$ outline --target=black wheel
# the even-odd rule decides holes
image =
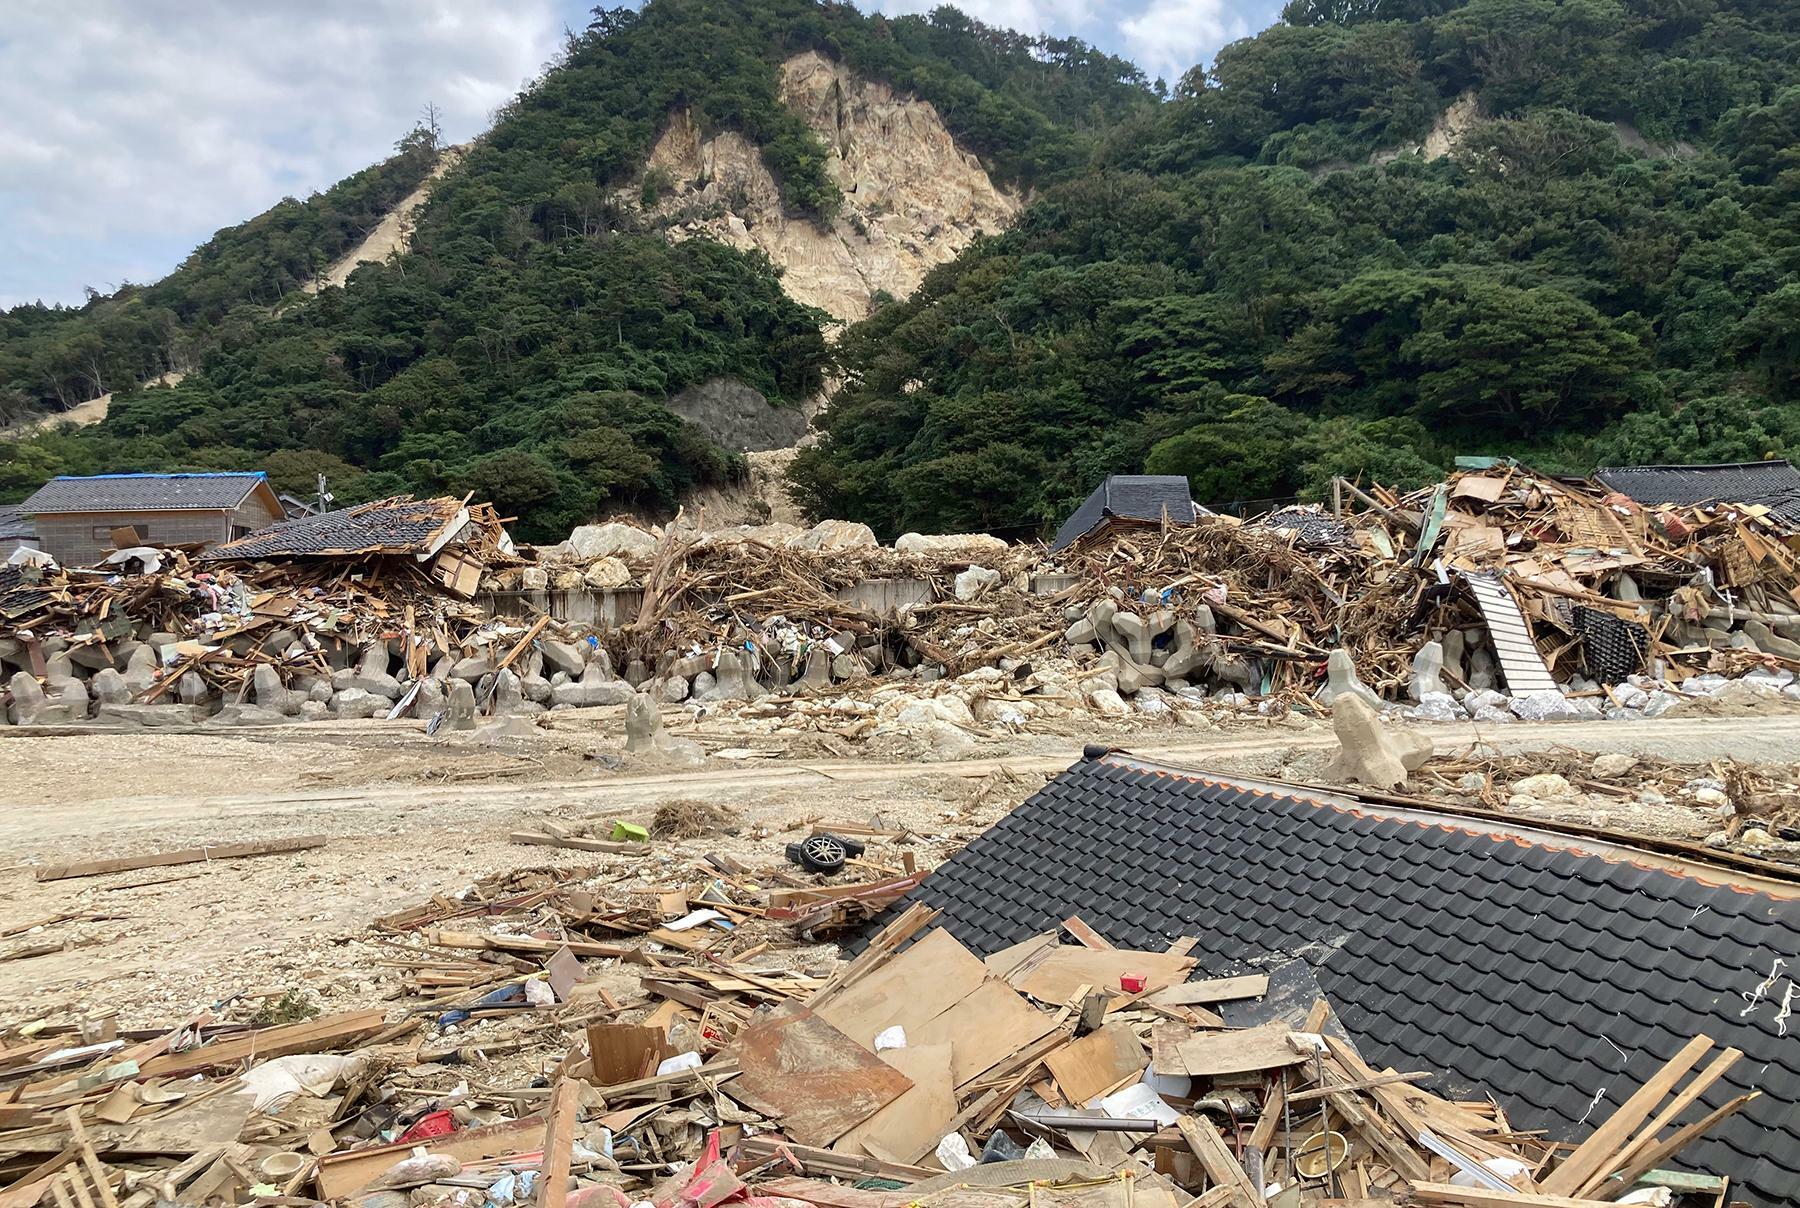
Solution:
[[[799,844],[798,863],[808,871],[821,874],[832,874],[842,870],[849,855],[846,845],[834,836],[821,834],[808,837]]]

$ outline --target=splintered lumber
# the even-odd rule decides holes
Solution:
[[[330,1051],[383,1028],[385,1011],[372,1009],[349,1012],[293,1024],[258,1029],[224,1039],[215,1040],[192,1050],[155,1057],[141,1064],[139,1074],[144,1078],[188,1073],[214,1067],[237,1065],[248,1058],[265,1059],[293,1054]]]
[[[1241,1204],[1262,1204],[1262,1198],[1249,1175],[1227,1146],[1216,1126],[1210,1120],[1184,1115],[1177,1120],[1178,1130],[1209,1179],[1219,1186],[1233,1189],[1235,1200]]]
[[[1628,1166],[1638,1155],[1654,1144],[1658,1135],[1729,1070],[1743,1055],[1739,1049],[1727,1048],[1654,1118],[1637,1137],[1628,1144],[1609,1165],[1613,1168]],[[1580,1194],[1594,1196],[1607,1181],[1611,1170],[1591,1177],[1581,1188]]]
[[[431,1139],[430,1152],[451,1156],[466,1164],[531,1151],[541,1144],[548,1128],[544,1116],[534,1115],[522,1119],[462,1130],[450,1135]],[[411,1153],[412,1144],[398,1143],[326,1155],[319,1160],[317,1176],[319,1199],[338,1201],[363,1188]],[[562,1085],[575,1086],[571,1081]]]
[[[511,832],[508,837],[509,842],[520,845],[534,845],[558,847],[586,851],[636,856],[648,855],[653,845],[644,843],[593,839],[575,836],[562,836],[531,832]]]
[[[914,935],[937,918],[939,911],[920,902],[914,902],[872,939],[860,955],[834,972],[808,1001],[808,1005],[817,1008],[852,983],[874,972]]]
[[[1636,1158],[1616,1170],[1611,1177],[1617,1180],[1621,1188],[1628,1188],[1647,1172],[1660,1166],[1722,1120],[1738,1111],[1760,1096],[1761,1092],[1754,1091],[1729,1101],[1697,1121],[1680,1129],[1668,1138],[1641,1151]]]
[[[1416,1181],[1411,1184],[1413,1201],[1424,1204],[1447,1205],[1457,1208],[1596,1208],[1596,1201],[1551,1194],[1509,1192]]]
[[[131,857],[123,857],[72,864],[43,866],[36,871],[36,880],[41,882],[158,867],[286,853],[322,847],[327,841],[327,835],[312,835],[292,838],[192,848]]]
[[[566,1079],[556,1085],[548,1113],[542,1149],[540,1194],[538,1201],[539,1208],[563,1208],[567,1198],[572,1158],[572,1146],[578,1108],[580,1083]]]
[[[1692,1039],[1617,1110],[1599,1126],[1540,1183],[1546,1194],[1573,1195],[1596,1174],[1611,1168],[1621,1149],[1675,1086],[1713,1045],[1711,1037],[1700,1035]]]
[[[1274,1069],[1301,1064],[1309,1058],[1289,1042],[1290,1025],[1278,1021],[1249,1029],[1196,1035],[1181,1043],[1177,1050],[1183,1069],[1158,1072],[1185,1073],[1191,1076],[1209,1077]]]

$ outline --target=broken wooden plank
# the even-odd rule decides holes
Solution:
[[[1413,1201],[1421,1204],[1454,1206],[1458,1208],[1597,1208],[1596,1201],[1558,1195],[1509,1192],[1416,1181],[1411,1184]]]
[[[1115,1021],[1072,1042],[1048,1056],[1045,1063],[1070,1104],[1079,1106],[1106,1092],[1124,1078],[1142,1071],[1148,1061],[1145,1047],[1130,1024]]]
[[[1269,978],[1265,975],[1245,975],[1172,985],[1153,993],[1147,1001],[1160,1006],[1184,1006],[1263,997],[1267,992]]]
[[[1195,1035],[1180,1044],[1177,1051],[1183,1070],[1158,1070],[1167,1073],[1186,1073],[1192,1076],[1207,1077],[1282,1068],[1300,1064],[1308,1060],[1308,1055],[1299,1051],[1287,1039],[1293,1030],[1288,1024],[1278,1021],[1247,1029]]]
[[[1620,1150],[1681,1079],[1714,1044],[1710,1037],[1702,1035],[1693,1038],[1600,1125],[1540,1183],[1546,1194],[1570,1195],[1576,1192],[1593,1176],[1611,1167]]]
[[[572,1145],[577,1119],[580,1083],[566,1078],[556,1086],[547,1115],[540,1168],[541,1174],[541,1190],[538,1200],[538,1208],[564,1208],[567,1199],[572,1159]]]
[[[1588,1179],[1580,1189],[1579,1194],[1597,1197],[1599,1190],[1608,1180],[1612,1169],[1628,1165],[1638,1155],[1653,1145],[1662,1131],[1727,1072],[1744,1055],[1737,1048],[1728,1048],[1690,1082],[1604,1169]]]
[[[373,1009],[343,1013],[288,1025],[263,1028],[212,1041],[194,1049],[157,1056],[140,1064],[140,1076],[146,1078],[190,1073],[208,1068],[236,1065],[252,1057],[260,1060],[299,1053],[327,1052],[383,1028],[385,1011]]]
[[[1107,941],[1088,924],[1077,915],[1072,915],[1062,922],[1063,928],[1076,938],[1079,943],[1085,947],[1097,950],[1112,950],[1114,946]]]
[[[1213,1183],[1233,1190],[1235,1200],[1241,1204],[1257,1205],[1263,1202],[1253,1181],[1227,1146],[1218,1129],[1210,1120],[1184,1115],[1177,1119],[1177,1128],[1191,1151]]]
[[[632,856],[646,856],[652,851],[652,845],[645,843],[602,840],[572,836],[561,836],[531,832],[511,832],[508,837],[509,842],[521,845],[537,845]]]
[[[158,867],[287,853],[321,847],[329,840],[324,834],[290,838],[192,848],[137,856],[40,867],[35,878],[41,882]]]

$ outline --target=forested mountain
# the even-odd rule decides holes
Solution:
[[[1041,190],[1011,232],[986,241],[848,334],[840,353],[849,377],[825,419],[825,440],[794,467],[805,505],[890,531],[1051,527],[1108,471],[1185,472],[1199,500],[1220,504],[1320,491],[1337,472],[1405,486],[1431,479],[1458,453],[1517,454],[1544,466],[1585,472],[1597,463],[1756,459],[1800,450],[1800,5],[1765,0],[1375,0],[1294,0],[1277,27],[1224,49],[1211,69],[1190,72],[1167,103],[1120,122],[1082,176]],[[1441,159],[1414,152],[1446,109],[1471,93],[1476,122]]]
[[[729,477],[737,460],[662,404],[685,386],[731,376],[790,406],[816,392],[834,366],[844,378],[793,478],[812,511],[901,528],[1030,531],[1051,525],[1108,471],[1186,472],[1202,501],[1225,503],[1315,492],[1337,472],[1404,485],[1434,477],[1456,453],[1516,453],[1551,468],[1586,470],[1596,461],[1721,460],[1800,452],[1800,8],[1770,0],[1294,0],[1277,26],[1228,48],[1165,95],[1132,66],[1073,40],[1030,38],[982,27],[952,10],[890,20],[811,0],[649,0],[642,11],[603,10],[434,187],[405,254],[310,296],[296,290],[431,170],[431,139],[414,135],[388,163],[217,236],[168,279],[69,311],[26,306],[0,317],[0,403],[62,402],[178,366],[193,369],[178,387],[119,393],[104,424],[0,446],[0,500],[17,498],[54,472],[266,466],[286,488],[327,470],[341,500],[408,490],[488,495],[538,539],[615,508],[669,509],[689,487]],[[933,103],[956,143],[1025,204],[1011,229],[982,240],[828,344],[825,316],[792,301],[767,257],[699,237],[672,242],[651,206],[662,185],[644,164],[676,112],[755,144],[791,221],[831,224],[844,204],[821,133],[782,102],[782,64],[808,51]]]
[[[985,28],[952,11],[892,21],[806,0],[653,0],[640,12],[603,9],[433,189],[404,256],[355,270],[346,287],[283,302],[312,265],[283,262],[262,236],[307,216],[340,212],[362,178],[218,236],[167,282],[67,312],[20,307],[0,327],[0,381],[34,395],[52,387],[47,349],[136,348],[140,379],[164,367],[161,338],[188,340],[200,364],[179,386],[118,395],[98,428],[44,435],[0,451],[0,498],[17,498],[55,472],[268,466],[280,487],[303,487],[325,469],[340,500],[402,491],[474,491],[519,516],[526,536],[552,538],[607,508],[670,508],[689,486],[726,477],[735,459],[662,405],[669,394],[718,376],[738,379],[791,406],[820,389],[829,358],[821,314],[790,301],[768,259],[700,238],[670,243],[631,198],[653,141],[680,107],[703,129],[737,131],[757,145],[792,214],[825,223],[840,204],[823,140],[778,100],[781,63],[813,50],[931,100],[964,147],[984,154],[994,175],[1022,189],[1080,175],[1112,125],[1156,99],[1134,67],[1072,40],[1030,38]],[[405,153],[378,170],[391,200],[424,175]],[[145,341],[106,326],[128,318],[158,333]]]

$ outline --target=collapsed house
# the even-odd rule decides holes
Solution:
[[[1441,1071],[1434,1093],[1463,1101],[1492,1091],[1516,1127],[1574,1143],[1602,1133],[1603,1114],[1683,1054],[1694,1064],[1689,1038],[1705,1035],[1729,1051],[1710,1090],[1657,1120],[1659,1128],[1683,1125],[1740,1096],[1755,1096],[1682,1154],[1686,1166],[1731,1175],[1755,1203],[1774,1205],[1800,1200],[1800,1048],[1789,1034],[1795,983],[1784,973],[1800,944],[1800,883],[1756,863],[1666,854],[1618,842],[1300,786],[1201,773],[1096,750],[934,871],[887,918],[915,902],[938,911],[937,924],[990,963],[1079,917],[1111,945],[1154,953],[1190,936],[1195,978],[1267,977],[1267,998],[1218,1009],[1231,1027],[1300,1022],[1321,991],[1369,1065]]]
[[[1193,523],[1199,511],[1191,498],[1189,482],[1184,475],[1109,475],[1059,528],[1049,545],[1049,551],[1053,554],[1102,529],[1118,525],[1160,525]]]

